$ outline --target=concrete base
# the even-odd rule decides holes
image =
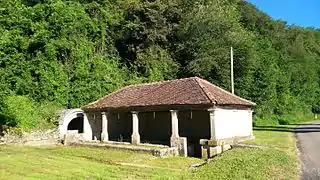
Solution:
[[[179,155],[185,157],[189,156],[188,155],[187,144],[187,138],[185,137],[171,137],[170,140],[170,146],[173,147],[177,147],[178,149]]]
[[[109,137],[108,133],[101,133],[101,141],[104,142],[108,142],[109,141]]]
[[[83,138],[84,134],[83,133],[79,134],[78,131],[79,130],[68,130],[64,137],[63,144],[66,145],[72,144],[75,143],[80,143],[78,142],[84,141],[84,136]]]
[[[170,137],[170,147],[179,147],[180,145],[180,137]]]
[[[136,145],[140,144],[140,135],[138,134],[133,134],[131,137],[131,143],[135,145]]]
[[[187,145],[187,138],[185,137],[180,137],[180,146],[178,148],[180,157],[181,156],[186,157],[188,156]]]
[[[221,153],[231,149],[231,146],[229,145],[222,145],[220,146],[211,147],[209,146],[202,146],[201,148],[201,152],[202,158],[208,159],[213,157],[219,154],[221,154]]]
[[[254,136],[244,136],[242,137],[236,137],[221,139],[212,140],[212,139],[209,140],[205,139],[201,139],[200,142],[201,145],[206,146],[206,145],[214,147],[216,146],[220,146],[225,144],[229,144],[231,145],[239,143],[237,142],[242,142],[248,140],[250,140],[254,139]]]

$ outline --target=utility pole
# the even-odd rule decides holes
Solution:
[[[234,94],[234,79],[233,64],[233,47],[231,47],[231,86],[232,94]]]

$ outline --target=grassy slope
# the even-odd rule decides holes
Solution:
[[[110,179],[297,179],[298,175],[298,159],[295,150],[295,141],[292,133],[266,130],[255,131],[256,140],[249,142],[255,144],[271,146],[275,146],[275,148],[267,149],[242,149],[236,148],[217,157],[208,164],[199,168],[191,170],[189,165],[202,162],[202,160],[194,158],[185,158],[177,157],[160,159],[148,155],[116,150],[109,150],[85,148],[63,147],[48,147],[44,148],[26,147],[0,146],[0,179],[20,179],[23,177],[27,179]],[[131,163],[128,165],[119,165],[119,163]]]
[[[299,175],[299,161],[296,150],[296,143],[294,135],[292,132],[294,126],[280,126],[275,127],[269,127],[257,128],[254,132],[256,139],[245,143],[272,147],[273,148],[261,149],[243,149],[237,148],[225,153],[218,157],[211,163],[201,168],[197,169],[195,173],[192,173],[193,177],[208,178],[216,177],[218,179],[298,179]]]

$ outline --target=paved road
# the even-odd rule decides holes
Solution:
[[[300,154],[301,166],[301,179],[306,180],[311,180],[315,179],[320,180],[320,122],[315,122],[313,123],[305,124],[301,125],[296,128],[297,146]]]

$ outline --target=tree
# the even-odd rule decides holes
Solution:
[[[255,119],[272,120],[275,124],[284,119],[289,123],[302,119],[311,114],[310,109],[319,95],[320,89],[320,30],[288,25],[280,20],[275,20],[248,2],[241,0],[99,0],[52,0],[48,1],[38,0],[1,0],[0,6],[0,115],[4,108],[4,102],[7,96],[26,96],[36,103],[54,102],[66,108],[80,107],[116,89],[129,84],[195,76],[200,76],[230,91],[230,47],[234,47],[234,61],[235,93],[257,103]]]
[[[312,107],[312,112],[314,115],[315,119],[317,119],[317,115],[320,114],[320,103],[316,103],[318,104],[314,104]]]
[[[176,0],[145,1],[139,0],[128,0],[130,1],[125,1],[121,4],[124,14],[124,20],[121,25],[120,32],[121,36],[116,39],[116,46],[122,61],[131,71],[139,76],[144,77],[149,81],[169,79],[176,77],[176,74],[179,64],[175,62],[168,51],[167,47],[174,28],[179,21],[179,7]]]

